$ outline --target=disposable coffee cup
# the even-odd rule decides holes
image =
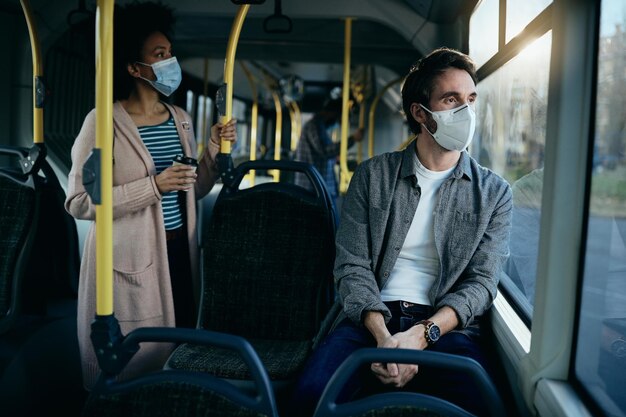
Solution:
[[[176,155],[176,156],[173,161],[173,165],[187,165],[192,167],[194,171],[195,172],[197,168],[198,164],[197,160],[193,158],[181,155]],[[187,191],[189,190],[185,190],[183,191]]]
[[[194,171],[194,173],[198,166],[198,163],[196,159],[189,157],[181,155],[178,155],[174,158],[173,165],[187,165],[193,167]]]

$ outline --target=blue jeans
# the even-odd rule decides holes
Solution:
[[[318,347],[307,362],[294,389],[289,408],[288,416],[311,416],[324,389],[335,371],[347,357],[359,348],[376,346],[375,340],[367,329],[357,327],[348,319],[344,319],[325,339]],[[420,365],[418,374],[402,390],[419,392],[443,398],[477,415],[486,415],[482,398],[470,379],[462,373],[432,369]],[[478,341],[462,333],[452,331],[442,336],[429,350],[466,356],[476,360],[489,372],[490,367]],[[386,303],[393,315],[387,326],[391,334],[407,330],[417,322],[433,315],[432,307],[399,301]],[[374,393],[396,390],[396,388],[388,387],[379,382],[372,373],[369,365],[363,367],[349,379],[338,399],[339,403]]]

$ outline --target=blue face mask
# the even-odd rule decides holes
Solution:
[[[156,80],[150,80],[144,77],[140,77],[148,82],[159,92],[166,96],[170,96],[180,85],[182,78],[182,73],[176,57],[171,57],[171,58],[151,64],[147,64],[140,62],[136,63],[152,67],[154,73],[156,77]]]

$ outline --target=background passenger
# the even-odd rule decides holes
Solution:
[[[319,171],[334,202],[339,195],[337,178],[335,172],[335,167],[340,151],[340,142],[333,142],[327,130],[337,124],[341,117],[342,111],[342,99],[337,99],[328,99],[324,104],[322,109],[313,116],[303,127],[302,132],[295,151],[295,160],[311,164]],[[363,129],[357,129],[348,139],[348,149],[356,142],[360,142],[363,137]],[[312,189],[311,185],[304,174],[296,174],[295,183],[305,188]]]
[[[214,160],[219,150],[219,140],[236,141],[235,120],[223,126],[219,124],[212,127],[210,145],[199,159],[197,170],[185,165],[172,166],[173,158],[179,154],[195,157],[196,144],[190,116],[180,108],[166,103],[161,98],[171,95],[181,83],[181,69],[173,54],[169,35],[173,21],[172,10],[155,3],[134,3],[115,11],[115,86],[113,154],[113,217],[114,311],[124,334],[140,326],[195,327],[199,282],[197,259],[196,212],[195,200],[209,193],[219,175]],[[95,316],[95,223],[92,223],[85,244],[80,275],[78,307],[78,337],[82,361],[84,384],[88,390],[95,381],[99,369],[90,338],[90,325]],[[95,109],[86,116],[72,149],[72,168],[70,173],[66,209],[74,218],[95,220],[95,207],[83,186],[83,166],[95,144]],[[126,377],[161,367],[170,352],[159,345],[142,347],[129,366]]]
[[[293,395],[294,410],[304,407],[310,415],[334,371],[354,351],[363,347],[426,349],[465,356],[476,360],[489,370],[480,340],[479,318],[490,308],[497,292],[498,277],[507,258],[512,206],[511,188],[501,177],[482,167],[465,151],[474,134],[475,120],[473,104],[477,97],[475,67],[471,59],[458,51],[443,48],[434,51],[419,62],[407,76],[402,89],[403,108],[410,127],[418,138],[404,150],[381,155],[364,162],[357,168],[344,201],[338,234],[334,276],[343,308],[333,330],[312,356],[302,373]],[[424,366],[374,363],[364,371],[366,376],[354,376],[342,394],[345,400],[363,388],[365,392],[403,388],[441,397],[479,415],[484,414],[485,409],[471,380],[463,374],[431,369]]]

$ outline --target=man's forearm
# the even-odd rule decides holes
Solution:
[[[456,312],[450,306],[444,306],[438,310],[429,320],[436,324],[440,329],[442,335],[447,333],[455,329],[459,325],[459,321]]]
[[[383,314],[377,311],[366,311],[364,319],[364,325],[374,337],[377,343],[377,345],[381,345],[384,340],[388,338],[390,334],[386,326]]]

